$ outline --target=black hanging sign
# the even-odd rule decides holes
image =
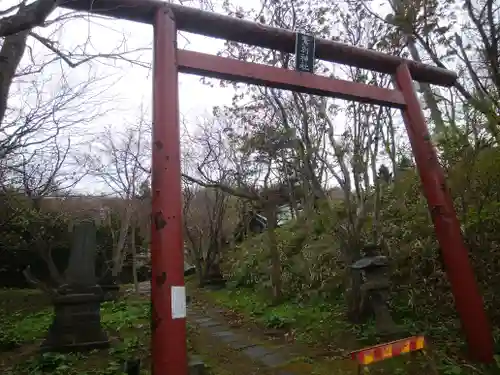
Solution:
[[[315,44],[315,39],[313,36],[301,33],[296,33],[295,56],[296,54],[296,70],[301,72],[305,72],[314,73]]]

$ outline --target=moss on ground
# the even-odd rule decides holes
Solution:
[[[384,342],[375,332],[374,325],[370,323],[354,327],[345,320],[344,302],[342,298],[331,299],[327,302],[318,300],[306,302],[286,301],[278,305],[272,305],[266,295],[261,294],[254,289],[228,289],[217,291],[198,291],[197,298],[204,299],[210,304],[215,304],[240,314],[245,324],[256,324],[263,329],[280,329],[285,334],[291,335],[302,350],[303,357],[300,356],[286,368],[300,373],[333,374],[345,367],[345,373],[352,373],[352,369],[343,359],[347,358],[349,352],[359,348]],[[446,347],[440,346],[446,341],[443,337],[433,349],[422,355],[402,356],[371,366],[371,374],[439,374],[446,375],[475,374],[498,374],[500,368],[497,364],[488,368],[470,364],[459,356],[462,347]],[[409,335],[417,332],[419,324],[406,319],[398,322]],[[448,343],[456,344],[456,338],[449,337]]]

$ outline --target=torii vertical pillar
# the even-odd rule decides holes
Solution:
[[[446,184],[444,173],[439,163],[436,151],[432,143],[426,121],[413,85],[413,81],[407,65],[403,64],[398,69],[396,75],[396,82],[405,99],[406,107],[403,111],[403,117],[422,184],[423,189],[429,208],[444,261],[447,274],[455,300],[457,311],[460,317],[467,340],[470,355],[473,360],[487,363],[492,361],[494,350],[490,326],[484,308],[483,303],[463,239],[459,223],[450,193]]]
[[[184,276],[184,258],[182,230],[182,205],[178,84],[176,33],[176,27],[172,11],[167,7],[158,7],[154,23],[153,106],[152,195],[151,255],[152,261],[152,337],[151,341],[152,361],[152,371],[154,375],[187,375],[186,318]]]

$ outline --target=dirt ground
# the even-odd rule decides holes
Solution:
[[[282,329],[270,329],[263,327],[236,311],[221,307],[222,316],[235,333],[245,335],[257,344],[288,351],[293,353],[293,359],[287,365],[267,373],[278,374],[282,371],[299,375],[353,375],[358,374],[359,368],[350,358],[349,353],[340,349],[333,344],[306,345],[295,340],[293,329],[286,328]],[[394,374],[417,375],[427,374],[432,375],[437,373],[429,359],[420,355],[418,356],[407,356],[388,361],[381,362],[370,367],[370,374]],[[206,346],[214,345],[218,354],[226,359],[216,366],[229,373],[246,375],[257,373],[249,366],[256,366],[247,360],[242,369],[237,367],[242,353],[231,353],[231,349],[220,343],[212,343],[213,339],[204,335],[199,329],[196,334],[211,341]],[[191,288],[190,293],[193,299],[191,308],[200,311],[206,311],[214,306],[214,302],[207,291]],[[195,346],[195,350],[203,354],[207,349],[203,343]],[[349,340],[347,334],[345,340]],[[220,375],[226,375],[223,371]]]

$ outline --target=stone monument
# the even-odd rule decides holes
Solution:
[[[66,284],[60,286],[53,297],[54,311],[54,317],[46,338],[41,347],[42,351],[79,351],[107,347],[109,343],[108,337],[101,327],[100,318],[100,305],[103,300],[103,293],[101,289],[96,283],[95,267],[96,245],[96,226],[92,220],[84,220],[74,225],[73,232],[73,240],[68,265],[64,275]]]

